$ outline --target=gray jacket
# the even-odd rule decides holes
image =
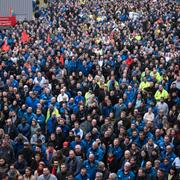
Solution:
[[[56,176],[55,176],[52,174],[48,175],[50,176],[44,176],[43,174],[39,176],[38,179],[39,180],[57,180]]]

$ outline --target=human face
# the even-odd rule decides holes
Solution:
[[[96,180],[102,180],[102,176],[98,174],[96,174]]]
[[[130,152],[129,151],[125,151],[125,154],[124,155],[127,160],[130,156]]]
[[[23,162],[24,158],[21,156],[19,156],[18,159],[19,162]]]
[[[86,170],[84,167],[82,170],[81,168],[81,175],[84,176],[85,176],[87,171]]]
[[[26,169],[25,172],[26,176],[30,176],[31,175],[31,171],[28,169]]]
[[[139,169],[138,172],[138,176],[142,177],[143,175],[144,177],[144,173],[142,169]]]
[[[143,133],[139,133],[139,137],[140,139],[144,139],[144,134]]]
[[[145,157],[146,155],[145,151],[141,151],[141,157]]]
[[[39,166],[40,171],[41,170],[43,170],[43,165],[41,163]]]
[[[54,161],[54,166],[57,167],[58,167],[58,161]]]
[[[126,163],[125,162],[124,169],[125,172],[129,171],[130,167],[130,165]]]
[[[152,139],[149,139],[148,142],[149,145],[152,145],[153,143]]]
[[[91,154],[89,157],[89,161],[92,162],[94,161],[94,155]]]
[[[151,162],[147,162],[146,165],[146,169],[150,169],[152,165],[151,166]]]
[[[162,171],[158,170],[157,172],[157,176],[158,178],[162,178],[164,175],[164,173]]]
[[[50,173],[48,168],[44,168],[43,171],[44,176],[48,176],[49,174]]]
[[[69,154],[69,156],[71,159],[74,158],[74,154],[75,155],[73,151],[70,151]]]
[[[0,165],[4,165],[5,164],[5,160],[4,159],[0,159]]]
[[[67,170],[66,165],[61,165],[61,172],[65,172]]]
[[[115,145],[113,146],[118,146],[119,144],[119,143],[118,139],[115,139],[113,144]]]

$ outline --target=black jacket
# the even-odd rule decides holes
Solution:
[[[3,158],[3,156],[8,164],[12,164],[15,160],[15,157],[13,149],[9,146],[3,147],[5,146],[1,146],[0,149],[0,158]]]

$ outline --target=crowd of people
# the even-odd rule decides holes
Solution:
[[[38,0],[33,0],[34,19],[29,22],[25,21],[17,22],[15,27],[0,30],[0,179],[7,180],[113,180],[178,180],[180,172],[180,66],[179,56],[180,44],[179,37],[180,33],[179,2],[175,0],[92,0],[46,0],[41,6]]]

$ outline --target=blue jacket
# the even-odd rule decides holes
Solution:
[[[127,131],[128,136],[131,137],[132,137],[132,135],[133,129],[131,128],[130,127]],[[138,133],[139,132],[137,128],[135,129]]]
[[[106,117],[108,117],[111,112],[113,112],[113,106],[103,106],[102,110],[102,114]]]
[[[37,115],[36,113],[36,118],[35,118],[39,124],[40,126],[44,126],[45,124],[45,116],[43,114]]]
[[[138,136],[131,136],[131,138],[132,142],[136,142],[138,140]]]
[[[22,56],[25,58],[26,61],[30,55],[30,54],[31,53],[27,52]]]
[[[141,131],[142,131],[145,125],[145,124],[144,120],[141,120],[141,121],[138,126],[136,122],[137,128],[140,132]]]
[[[28,96],[26,99],[26,106],[28,107],[32,107],[33,111],[35,111],[38,103],[39,103],[39,99],[38,98],[32,99],[32,97]]]
[[[115,65],[115,61],[112,59],[110,60],[109,58],[108,62],[108,66],[109,64],[113,69]]]
[[[13,145],[13,149],[16,156],[23,150],[24,146],[23,142],[18,142],[15,140]]]
[[[27,166],[27,162],[25,160],[21,163],[20,164],[17,160],[15,163],[15,167],[19,172],[20,174],[24,174],[25,172],[25,170]]]
[[[76,71],[76,67],[77,67],[75,59],[74,61],[70,60],[69,62],[68,60],[68,71],[71,72]]]
[[[164,163],[161,163],[160,166],[160,168],[164,169],[166,174],[168,174],[169,171],[171,167],[171,164],[169,162],[166,166]]]
[[[121,56],[122,61],[126,60],[128,58],[127,54],[123,53]]]
[[[125,93],[127,94],[127,98],[128,98],[130,102],[134,102],[135,98],[135,94],[133,90],[130,91],[126,90]]]
[[[151,132],[147,132],[145,136],[146,139],[148,139],[152,138],[153,140],[154,137],[152,133]]]
[[[93,66],[93,63],[90,59],[87,63],[89,70],[91,70]]]
[[[85,100],[83,96],[76,96],[74,100],[75,102],[75,104],[77,104],[81,101],[83,101],[84,103]]]
[[[25,114],[24,112],[24,118],[25,118],[27,123],[31,125],[32,120],[36,118],[36,115],[34,113],[30,113],[26,112]]]
[[[176,106],[179,106],[180,104],[180,98],[178,97],[173,98],[172,100]]]
[[[167,145],[171,145],[173,147],[175,146],[171,143],[165,144],[164,140],[159,143],[159,147],[161,152],[161,156],[162,155],[166,154],[166,147]]]
[[[36,91],[40,94],[42,89],[40,85],[38,84],[36,85],[34,85],[32,90],[35,91]]]
[[[93,141],[92,140],[89,142],[85,139],[83,139],[82,142],[84,145],[84,151],[86,154],[88,150],[92,145]]]
[[[112,152],[115,157],[116,160],[119,160],[123,154],[123,150],[119,147],[121,146],[116,147],[112,146],[111,148],[110,146],[108,152]]]
[[[23,119],[22,118],[26,112],[26,108],[25,110],[22,110],[21,107],[18,111],[17,115],[19,119]]]
[[[89,67],[87,66],[82,66],[80,69],[80,70],[86,77],[88,75],[89,71]]]
[[[137,82],[139,85],[139,81],[137,80],[132,80],[130,83],[130,84],[133,88]]]
[[[161,135],[160,137],[156,137],[158,138],[154,137],[154,143],[158,145],[158,146],[163,143],[163,137]]]
[[[32,69],[33,72],[40,71],[41,71],[41,69],[40,65],[34,64],[31,69]]]
[[[73,113],[76,114],[77,114],[79,110],[79,106],[77,105],[76,104],[73,108]]]
[[[77,104],[73,103],[68,102],[67,105],[68,109],[69,108],[72,112],[73,110],[76,105]]]
[[[44,108],[48,108],[48,106],[51,102],[51,100],[52,96],[44,93],[41,93],[40,98],[41,99],[45,100],[44,106],[46,107]]]
[[[127,108],[125,104],[120,104],[122,105],[118,104],[115,104],[113,108],[114,109],[114,113],[115,119],[118,119],[120,116],[121,112]]]
[[[77,59],[76,62],[77,71],[81,71],[82,67],[83,69],[83,64],[81,60],[79,59]]]
[[[61,128],[63,133],[64,133],[65,136],[69,136],[68,135],[70,129],[68,125],[64,125],[64,126],[59,125],[57,126]]]
[[[134,141],[140,149],[141,148],[143,147],[143,144],[144,146],[147,142],[146,137],[144,140],[140,140],[139,136],[138,139],[137,139]]]
[[[11,83],[12,88],[13,87],[16,87],[17,89],[18,85],[18,81],[17,80],[13,80]]]
[[[50,104],[54,105],[52,106],[59,110],[60,108],[60,103],[58,102],[53,103],[50,101],[52,100],[48,101],[48,108]]]
[[[27,123],[26,122],[23,126],[23,124],[19,124],[17,128],[18,132],[21,133],[26,137],[30,137],[30,125]]]
[[[41,149],[42,159],[45,163],[47,166],[48,162],[46,158],[46,145],[44,144],[42,144],[40,148]],[[33,145],[32,148],[34,155],[36,150],[36,145]]]
[[[9,37],[7,41],[7,42],[9,46],[10,44],[11,48],[14,42],[14,38]]]
[[[173,153],[175,152],[172,152],[168,154],[167,153],[163,153],[162,156],[163,160],[164,158],[168,158],[170,164],[172,164],[172,163],[176,157],[177,156]]]
[[[93,153],[95,157],[96,160],[101,161],[102,161],[103,157],[104,157],[104,153],[102,149],[99,147],[98,148],[94,150],[93,148],[89,148],[86,155],[88,159],[90,153]]]
[[[75,178],[75,180],[90,180],[89,176],[88,175],[87,173],[85,176],[80,175],[82,174],[80,172]]]
[[[149,171],[146,171],[146,175],[147,173],[151,178],[151,180],[156,180],[156,172],[154,168],[152,166]]]
[[[161,118],[160,119],[159,115],[157,115],[154,120],[153,122],[155,123],[153,123],[154,129],[160,128],[160,130],[163,126]]]
[[[79,143],[75,142],[77,141],[72,141],[70,144],[70,148],[74,150],[76,145],[79,144],[80,145],[83,150],[84,148],[84,143],[82,141]]]
[[[131,102],[130,99],[126,98],[127,99],[123,99],[123,101],[127,108],[129,102]]]
[[[153,112],[156,116],[158,114],[158,110],[156,106],[155,105],[152,109]]]
[[[90,178],[90,180],[94,180],[95,179],[95,175],[97,171],[98,163],[98,162],[96,159],[92,165],[89,161],[90,160],[85,160],[83,164],[84,168],[85,166],[87,170],[87,174]]]
[[[124,172],[121,168],[119,171],[118,169],[116,180],[135,180],[135,176],[133,172],[131,171],[128,172],[128,174],[124,174]]]
[[[54,133],[55,133],[55,126],[56,118],[49,118],[48,122],[47,123],[47,130],[49,134]]]
[[[65,108],[61,107],[59,111],[61,115],[62,114],[65,114],[66,110]]]

